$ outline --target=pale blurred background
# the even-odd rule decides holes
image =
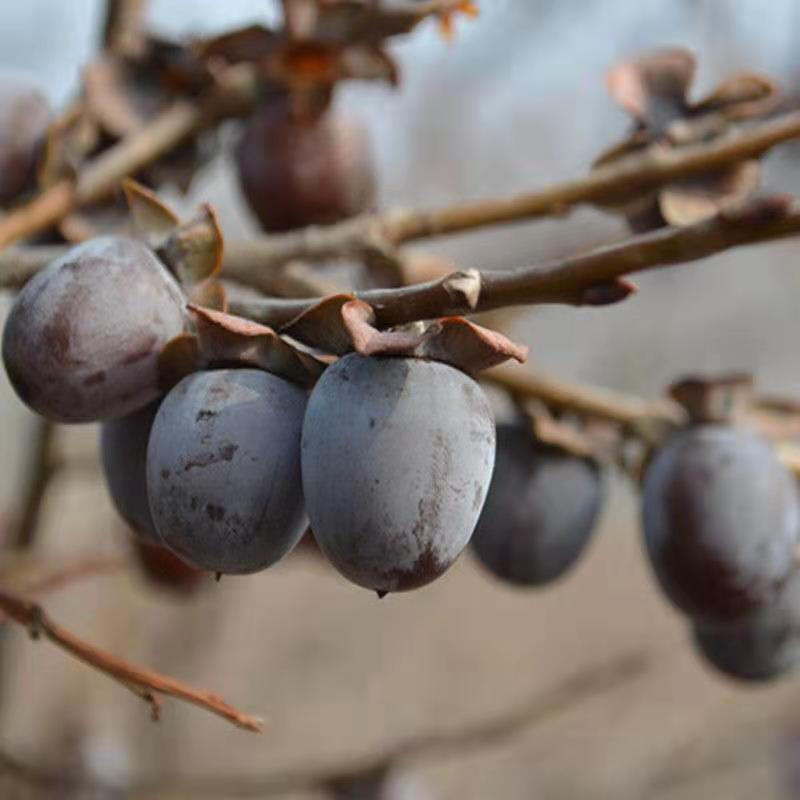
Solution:
[[[492,581],[466,553],[443,579],[419,592],[377,600],[302,553],[255,577],[225,579],[185,601],[151,588],[134,571],[83,581],[46,598],[45,605],[58,620],[105,649],[215,691],[266,718],[265,734],[254,737],[194,708],[167,700],[158,726],[134,696],[44,643],[33,643],[17,628],[4,637],[0,691],[0,750],[30,763],[94,777],[119,790],[49,797],[127,797],[126,787],[145,781],[200,781],[137,797],[263,797],[268,793],[251,783],[283,771],[348,768],[410,737],[461,730],[539,697],[547,713],[513,735],[466,749],[401,762],[397,798],[428,800],[563,798],[800,798],[800,676],[764,688],[744,689],[709,673],[691,651],[684,623],[657,594],[641,552],[635,495],[622,479],[612,481],[602,525],[587,555],[567,579],[544,591],[521,592]],[[800,5],[796,0],[484,0],[479,20],[459,23],[456,40],[447,45],[431,23],[394,48],[403,70],[401,89],[349,85],[336,100],[368,123],[379,163],[380,207],[425,206],[526,190],[585,173],[594,155],[625,133],[629,121],[606,96],[602,73],[613,61],[662,45],[688,45],[700,58],[695,94],[742,68],[768,72],[793,96],[800,92]],[[553,374],[655,396],[680,373],[701,370],[750,370],[765,391],[800,394],[798,242],[785,241],[638,278],[640,293],[618,307],[590,310],[551,308],[515,315],[507,330],[532,348],[532,364]],[[27,0],[0,6],[0,65],[33,71],[55,104],[64,103],[77,88],[81,69],[96,47],[101,4],[96,0]],[[618,219],[583,209],[562,220],[523,224],[425,244],[469,267],[519,266],[620,238],[625,232]],[[61,472],[47,496],[37,552],[49,556],[126,552],[125,532],[112,510],[97,470]],[[151,25],[163,33],[215,32],[254,20],[276,20],[275,7],[264,0],[151,0]],[[13,514],[32,419],[0,376],[0,516]],[[197,177],[186,207],[205,200],[216,204],[229,237],[255,232],[227,159],[221,159]],[[784,145],[768,158],[765,183],[772,190],[799,192],[799,149]],[[58,435],[69,453],[91,453],[97,430],[81,427]],[[312,789],[284,795],[295,799],[326,796]]]

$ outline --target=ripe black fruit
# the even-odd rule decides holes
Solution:
[[[253,116],[247,125],[236,153],[240,184],[248,204],[266,231],[279,232],[314,224],[330,224],[366,211],[374,202],[374,176],[366,132],[354,121],[328,114],[310,121],[296,119],[292,114],[288,100],[282,96],[270,100]]]
[[[132,414],[105,422],[101,427],[100,447],[103,470],[110,496],[119,514],[136,533],[149,540],[159,543],[159,538],[151,515],[147,493],[146,470],[146,452],[152,425],[160,403],[157,401]]]
[[[646,548],[656,575],[667,595],[681,609],[704,622],[723,622],[738,619],[771,604],[792,569],[798,534],[798,500],[794,480],[775,455],[769,444],[753,433],[720,425],[699,425],[678,433],[658,452],[646,471],[643,488],[643,517]]]
[[[5,205],[17,199],[20,194],[34,185],[37,161],[42,150],[51,115],[48,103],[32,82],[22,77],[4,73],[0,78],[0,204]]]
[[[307,527],[300,476],[300,436],[307,395],[301,388],[272,374],[252,369],[224,369],[187,375],[164,399],[155,418],[147,451],[147,484],[151,512],[157,529],[164,543],[188,562],[206,571],[232,574],[254,572],[270,566],[293,548]]]
[[[15,299],[5,326],[2,345],[3,359],[10,380],[21,399],[39,414],[59,422],[84,422],[125,415],[145,406],[159,396],[158,359],[164,345],[183,330],[185,300],[176,282],[149,248],[136,240],[110,236],[94,239],[75,247],[32,278]]]
[[[302,470],[304,491],[312,529],[322,552],[343,575],[355,583],[382,593],[416,588],[433,581],[450,566],[468,543],[484,502],[494,464],[495,432],[491,408],[478,384],[459,370],[438,362],[392,357],[365,358],[351,353],[327,369],[311,394],[303,428]]]
[[[500,579],[522,586],[537,586],[553,581],[569,570],[576,562],[588,543],[596,522],[602,494],[599,469],[591,462],[537,442],[527,426],[519,424],[504,424],[497,427],[497,450],[495,468],[485,505],[471,541],[473,550],[482,564]]]
[[[693,640],[698,651],[703,658],[720,672],[730,677],[745,681],[756,682],[773,680],[800,665],[800,575],[795,574],[787,582],[778,599],[765,609],[740,622],[723,625],[697,624],[693,626]]]

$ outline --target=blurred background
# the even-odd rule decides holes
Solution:
[[[709,672],[692,652],[685,624],[657,593],[641,551],[636,498],[628,482],[612,478],[600,530],[578,568],[546,591],[519,591],[491,579],[467,552],[445,577],[422,591],[377,599],[348,583],[307,552],[297,552],[266,573],[209,584],[187,598],[151,586],[134,569],[82,580],[43,601],[58,621],[111,652],[212,690],[266,720],[264,735],[252,736],[182,703],[166,701],[161,724],[151,724],[146,706],[102,676],[15,628],[0,631],[0,751],[26,763],[103,782],[104,791],[45,789],[53,797],[127,797],[129,786],[148,783],[147,797],[325,797],[323,786],[302,788],[300,776],[364,765],[401,742],[449,732],[484,731],[464,746],[416,751],[396,763],[391,797],[430,799],[800,797],[800,676],[757,690],[735,685]],[[460,21],[454,42],[445,43],[431,22],[392,48],[402,68],[402,86],[348,85],[336,96],[337,107],[360,117],[369,128],[376,157],[380,207],[432,207],[458,200],[520,192],[583,174],[600,151],[626,134],[629,120],[607,97],[602,75],[613,62],[661,45],[689,46],[698,56],[697,96],[731,73],[746,69],[775,76],[790,97],[800,92],[800,4],[792,0],[586,0],[484,0],[476,22]],[[637,296],[609,309],[541,308],[507,317],[506,333],[531,346],[531,364],[549,373],[655,397],[681,373],[706,370],[752,370],[762,391],[800,395],[797,242],[789,241],[725,253],[706,262],[640,276]],[[77,91],[82,67],[96,50],[103,4],[97,0],[29,0],[0,7],[0,66],[32,71],[53,103],[63,105]],[[96,427],[59,428],[57,445],[76,465],[59,471],[45,498],[35,552],[51,558],[128,553],[127,533],[112,509],[95,460]],[[511,226],[424,243],[424,248],[481,269],[522,265],[618,239],[626,233],[619,218],[581,209],[564,219]],[[150,24],[164,34],[210,33],[277,17],[277,8],[264,0],[150,0]],[[17,515],[34,426],[2,375],[0,379],[0,519]],[[187,209],[207,200],[216,206],[229,238],[258,231],[240,195],[229,155],[222,155],[198,175],[187,198],[173,198]],[[784,144],[766,159],[765,186],[797,194],[800,149]],[[488,735],[484,725],[532,703],[526,723]],[[272,780],[289,775],[285,793]]]

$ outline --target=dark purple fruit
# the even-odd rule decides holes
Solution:
[[[272,565],[294,547],[306,529],[300,469],[300,437],[307,396],[302,389],[277,376],[255,369],[223,369],[190,375],[182,380],[164,399],[155,418],[147,451],[147,482],[150,507],[157,530],[166,546],[199,569],[228,574],[252,573]]]
[[[797,492],[793,478],[777,458],[769,444],[751,432],[718,425],[699,425],[675,434],[656,455],[646,470],[643,488],[643,520],[646,547],[656,575],[669,599],[690,615],[705,622],[724,622],[739,619],[768,606],[777,596],[793,566],[799,521]]]
[[[474,551],[481,563],[499,578],[519,586],[537,586],[555,580],[571,568],[585,549],[596,523],[602,494],[599,469],[591,462],[537,442],[527,427],[519,424],[505,424],[497,426],[497,452],[494,472],[486,501],[471,542]]]
[[[693,625],[693,640],[698,651],[705,660],[720,672],[735,679],[753,682],[770,681],[784,674],[800,665],[800,575],[795,574],[787,581],[778,599],[763,610],[740,622],[725,625],[697,624]]]
[[[15,300],[5,326],[2,345],[3,359],[9,378],[20,398],[39,414],[59,422],[84,422],[125,415],[145,406],[159,396],[158,357],[164,345],[183,330],[185,300],[177,284],[150,249],[138,241],[120,237],[100,237],[73,248],[34,277],[24,287]]]
[[[288,99],[274,98],[261,107],[247,124],[236,154],[241,189],[251,209],[266,231],[279,232],[314,224],[330,224],[366,211],[373,205],[375,192],[372,160],[366,131],[353,121],[328,114],[310,121],[297,119],[292,115]]]
[[[304,422],[302,460],[303,486],[312,529],[322,552],[343,575],[355,583],[381,593],[418,588],[441,576],[467,545],[483,505],[493,469],[495,446],[493,411],[478,384],[459,370],[438,362],[396,357],[364,358],[351,353],[327,369],[311,394]]]
[[[36,165],[42,151],[51,115],[48,103],[33,82],[19,76],[5,74],[0,76],[0,204],[4,205],[12,202],[22,193],[34,186],[36,174]]]
[[[145,578],[158,587],[183,595],[191,594],[200,588],[204,579],[208,579],[208,575],[186,563],[164,546],[156,542],[135,537],[132,543],[136,560]]]
[[[146,458],[147,446],[153,422],[160,403],[157,401],[132,414],[105,422],[101,427],[100,444],[101,460],[106,483],[112,500],[121,517],[138,535],[155,542],[160,542],[150,510],[147,493],[146,472]]]

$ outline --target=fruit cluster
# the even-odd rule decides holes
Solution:
[[[103,237],[74,248],[31,280],[16,297],[4,330],[2,351],[5,368],[18,395],[39,414],[61,422],[102,421],[101,454],[109,491],[122,517],[147,541],[162,544],[192,567],[212,573],[249,574],[274,564],[295,546],[310,523],[320,549],[337,569],[356,583],[382,593],[421,587],[442,574],[466,546],[485,499],[494,464],[495,432],[492,410],[479,385],[465,373],[445,363],[411,357],[345,355],[326,370],[309,395],[305,387],[281,375],[221,356],[166,387],[161,354],[193,329],[184,291],[150,247],[134,239]]]

